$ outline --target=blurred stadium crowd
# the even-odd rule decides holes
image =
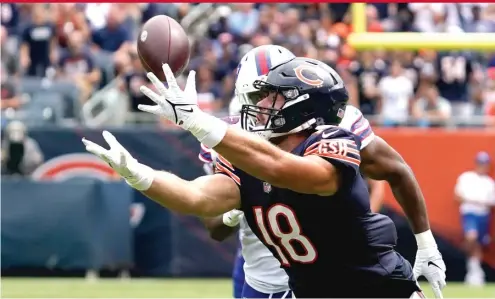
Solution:
[[[234,94],[235,70],[240,58],[253,47],[265,44],[279,44],[289,49],[297,55],[319,59],[338,69],[346,81],[351,95],[351,104],[358,106],[376,125],[391,126],[495,126],[495,53],[420,50],[416,51],[356,51],[346,43],[346,38],[352,30],[349,4],[234,4],[230,5],[204,4],[17,4],[1,3],[1,68],[2,126],[12,119],[19,119],[30,125],[38,126],[47,124],[66,125],[84,124],[92,126],[158,122],[154,117],[137,112],[137,105],[148,101],[139,91],[139,86],[148,83],[135,46],[135,40],[141,24],[156,14],[164,14],[175,17],[190,35],[193,48],[189,69],[197,70],[197,86],[200,104],[205,110],[224,115]],[[369,4],[366,10],[368,31],[377,32],[400,31],[440,32],[495,32],[495,4],[433,4],[429,3],[395,4]]]

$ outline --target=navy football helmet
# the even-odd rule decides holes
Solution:
[[[254,82],[253,86],[261,92],[257,93],[262,96],[249,98],[248,102],[244,102],[241,111],[241,122],[243,129],[254,132],[269,139],[299,132],[318,125],[338,125],[344,116],[348,98],[348,93],[341,78],[334,69],[322,62],[312,59],[298,57],[271,69],[267,75]],[[256,105],[270,94],[274,94],[272,108],[262,107]],[[284,102],[281,108],[275,108],[275,103],[279,94],[283,96]],[[257,120],[258,115],[266,115],[268,119],[265,124],[259,124]]]

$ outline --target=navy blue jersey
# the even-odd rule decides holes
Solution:
[[[424,60],[420,58],[416,58],[411,62],[404,65],[403,64],[404,71],[404,75],[409,79],[410,79],[414,86],[414,90],[415,94],[418,90],[420,81],[420,75],[422,71],[425,66]]]
[[[359,137],[338,127],[331,127],[314,134],[292,151],[293,154],[301,156],[316,155],[326,160],[340,170],[342,182],[337,193],[331,196],[323,196],[299,193],[286,189],[278,188],[251,176],[236,168],[222,157],[218,157],[216,171],[229,176],[239,185],[241,193],[241,208],[250,227],[257,236],[271,251],[289,275],[291,288],[297,297],[332,297],[331,289],[359,279],[362,285],[391,274],[398,263],[398,256],[393,249],[396,244],[396,230],[392,221],[386,216],[371,213],[368,192],[365,181],[359,173],[360,157],[359,149],[360,143]]]
[[[469,90],[468,90],[470,78],[473,71],[473,66],[472,61],[469,56],[461,53],[443,53],[438,55],[436,63],[437,76],[437,80],[436,84],[438,88],[440,95],[450,101],[455,102],[465,102],[469,100],[468,95]]]
[[[381,78],[385,75],[387,64],[381,60],[378,60],[371,66],[369,68],[357,61],[353,61],[350,65],[349,68],[352,74],[357,78],[359,97],[360,108],[365,115],[374,114],[376,107],[376,98],[366,96],[365,89],[369,86],[374,86],[376,87]]]

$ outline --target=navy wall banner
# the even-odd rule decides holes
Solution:
[[[117,265],[121,268],[131,267],[137,275],[148,276],[230,276],[237,246],[237,238],[233,237],[221,243],[212,240],[202,224],[196,217],[173,214],[122,182],[114,183],[119,192],[110,189],[111,183],[119,179],[108,165],[85,151],[81,138],[85,137],[106,147],[100,130],[70,130],[54,128],[33,130],[29,133],[39,144],[46,161],[33,173],[32,178],[37,184],[23,182],[22,187],[2,180],[3,215],[17,209],[9,218],[11,222],[2,221],[2,238],[3,246],[13,232],[19,237],[18,243],[11,243],[11,254],[2,250],[2,268],[24,265],[37,266],[49,265],[71,269],[81,267],[113,267],[117,263],[109,263],[105,258],[124,259]],[[202,164],[198,159],[199,143],[187,132],[165,132],[153,129],[115,130],[110,130],[138,161],[155,168],[172,172],[185,179],[193,179],[204,174]],[[72,215],[56,215],[64,218],[56,223],[62,223],[69,219],[73,220],[71,230],[76,239],[67,239],[68,231],[58,232],[65,243],[47,242],[44,255],[38,253],[33,257],[29,248],[18,250],[22,242],[28,243],[32,241],[28,235],[23,240],[23,233],[36,233],[27,229],[18,230],[19,222],[26,227],[33,227],[35,218],[24,210],[19,198],[24,201],[46,202],[41,210],[46,218],[72,206],[75,211],[92,208],[91,213]],[[84,229],[90,224],[98,226],[93,218],[105,214],[108,218],[106,224],[116,229],[122,219],[126,219],[125,225],[120,228],[129,230],[130,239],[120,232],[114,234],[113,238],[104,238]],[[70,241],[74,243],[86,243],[88,247],[80,248],[72,252],[66,243]],[[49,258],[49,254],[59,257],[61,253],[53,253],[57,247],[64,247],[65,259]],[[128,213],[122,216],[123,211],[110,211],[109,207],[114,205]],[[127,248],[121,244],[126,240],[130,240],[131,246]],[[34,194],[41,194],[44,200],[35,199]],[[41,237],[36,244],[45,246]],[[37,223],[45,223],[41,217]],[[84,241],[77,239],[85,237]],[[125,196],[120,193],[130,194]]]
[[[127,268],[132,265],[132,236],[129,219],[129,207],[132,201],[133,192],[122,182],[103,183],[97,180],[85,179],[67,181],[63,183],[47,182],[36,182],[25,180],[11,180],[3,178],[2,183],[2,207],[1,214],[2,268],[25,267],[44,267],[62,269],[82,269]]]

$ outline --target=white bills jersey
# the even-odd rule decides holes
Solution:
[[[288,277],[284,270],[280,268],[281,264],[257,237],[250,228],[243,216],[240,223],[239,236],[242,248],[242,254],[245,261],[244,265],[245,279],[246,283],[254,289],[260,292],[268,294],[281,292],[289,290],[288,281]],[[348,104],[343,119],[339,126],[359,136],[361,140],[361,149],[365,148],[374,138],[374,134],[368,120],[362,114],[360,110]],[[199,159],[206,163],[205,168],[212,168],[217,153],[201,144],[201,151],[199,155]],[[228,122],[236,126],[240,126],[240,120],[230,116]],[[207,172],[212,173],[212,171]]]

